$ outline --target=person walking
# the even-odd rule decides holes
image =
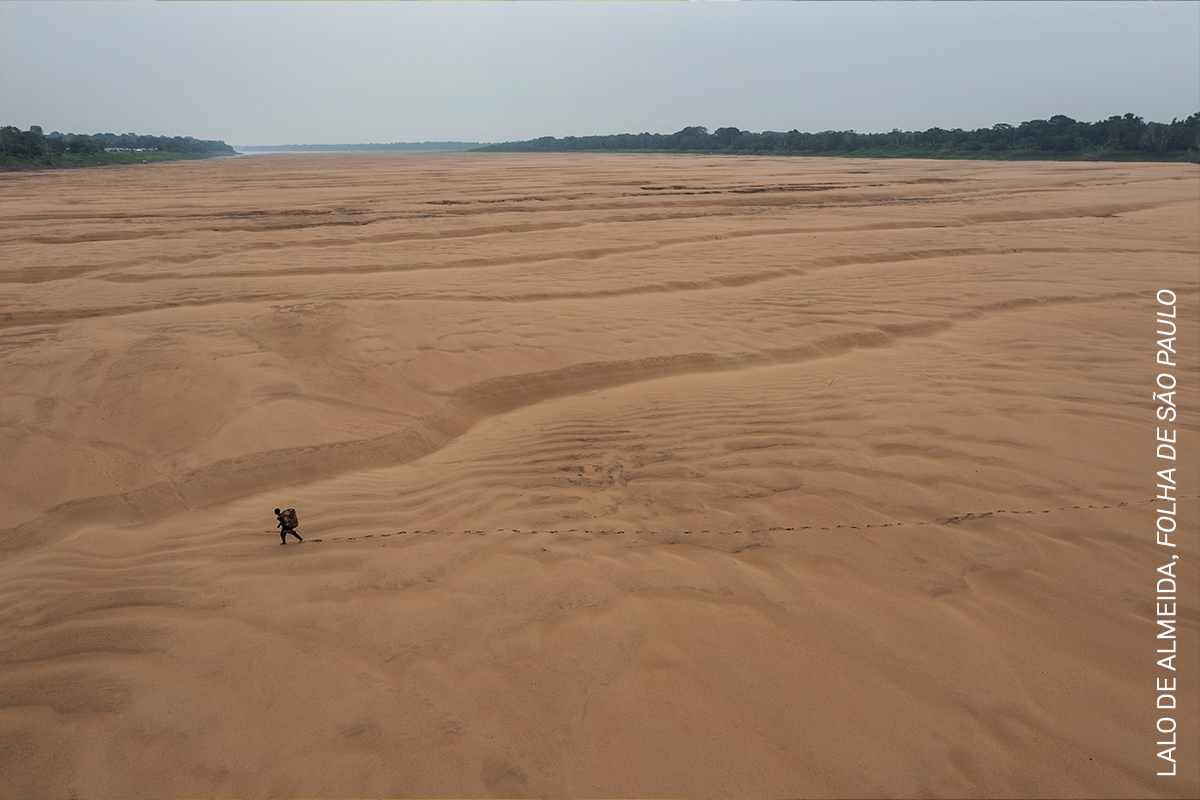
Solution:
[[[301,543],[304,540],[294,531],[294,512],[286,516],[277,507],[274,511],[277,517],[278,526],[281,530],[281,545],[286,544],[286,537],[289,533],[297,538]]]

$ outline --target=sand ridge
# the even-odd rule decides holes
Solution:
[[[0,177],[0,443],[0,793],[4,796],[1193,796],[1200,787],[1194,756],[1170,783],[1154,776],[1153,639],[1153,412],[1155,291],[1171,287],[1192,342],[1200,282],[1200,176],[1193,165],[885,161],[697,156],[458,154],[277,156]],[[1180,555],[1197,563],[1197,450],[1180,450]],[[1200,611],[1195,584],[1180,604],[1181,686],[1198,683]],[[296,506],[305,543],[278,546],[270,508]],[[1200,737],[1196,698],[1181,692],[1180,741]],[[1181,391],[1180,435],[1196,441],[1196,392]],[[1198,384],[1194,357],[1176,370],[1182,387]]]

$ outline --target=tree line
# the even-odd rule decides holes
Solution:
[[[353,144],[304,144],[243,146],[242,150],[247,153],[276,152],[411,152],[417,151],[440,152],[471,150],[481,148],[483,142],[435,141],[418,142],[371,143]]]
[[[181,137],[152,136],[129,133],[64,134],[57,131],[45,134],[40,126],[34,126],[24,132],[14,126],[0,127],[0,165],[9,167],[34,166],[63,166],[133,160],[128,153],[141,154],[142,159],[189,158],[236,154],[233,148],[221,141],[199,140],[189,136]]]
[[[753,133],[730,126],[711,131],[701,126],[688,127],[671,134],[640,133],[557,138],[549,136],[531,140],[491,145],[479,149],[485,151],[524,152],[551,151],[650,151],[780,155],[794,154],[887,157],[1112,159],[1197,161],[1200,156],[1200,111],[1182,120],[1175,119],[1170,123],[1147,122],[1131,113],[1091,123],[1056,115],[1047,120],[1030,120],[1015,126],[1003,123],[973,130],[932,128],[920,132],[895,129],[887,133],[859,133],[853,130],[806,133],[798,131]]]

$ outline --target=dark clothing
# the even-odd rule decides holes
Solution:
[[[278,521],[278,525],[281,529],[281,544],[286,544],[286,537],[289,533],[302,542],[303,540],[283,519],[282,515],[277,516]]]

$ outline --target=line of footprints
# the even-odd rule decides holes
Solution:
[[[962,522],[985,518],[1000,514],[1047,514],[1057,511],[1066,511],[1080,509],[1108,509],[1133,505],[1140,506],[1155,503],[1157,498],[1134,503],[1124,502],[1114,505],[1087,505],[1065,506],[1054,509],[1028,510],[999,510],[984,512],[975,512],[929,521],[901,522],[859,525],[776,527],[761,529],[723,531],[717,530],[679,531],[686,536],[693,533],[727,535],[733,534],[813,530],[860,529],[912,526],[958,524]],[[394,533],[370,534],[359,536],[304,539],[305,542],[318,543],[328,541],[352,541],[410,535],[409,531],[402,530]],[[564,531],[570,533],[582,533],[590,535],[625,535],[627,530],[596,530],[571,528]],[[520,534],[559,533],[559,530],[529,530],[496,528],[493,533],[510,532]],[[437,529],[411,531],[412,535],[446,533]],[[463,534],[486,535],[489,531],[479,530],[463,530]],[[1178,495],[1177,500],[1194,498],[1199,495]],[[634,535],[650,533],[655,531],[635,530]]]

